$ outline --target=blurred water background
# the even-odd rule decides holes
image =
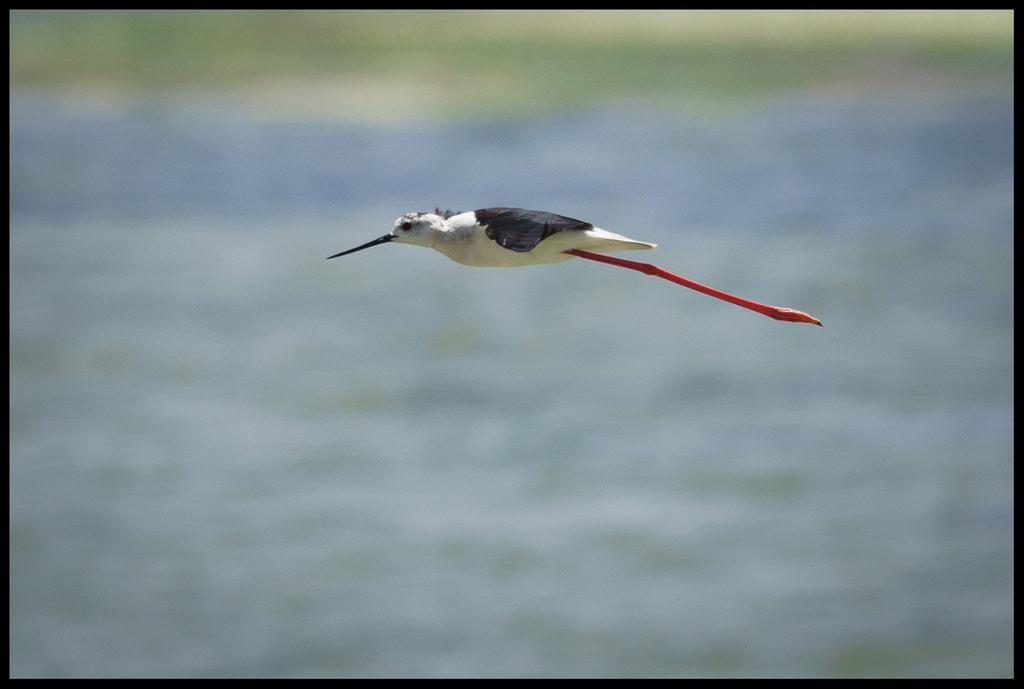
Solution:
[[[1012,15],[1008,13],[230,13],[12,13],[10,127],[10,675],[29,676],[1012,676]],[[465,268],[423,249],[390,245],[327,263],[322,258],[388,232],[396,215],[437,206],[464,209],[508,205],[562,212],[661,246],[643,258],[725,290],[818,315],[825,328],[782,324],[664,282],[584,261],[511,270]]]

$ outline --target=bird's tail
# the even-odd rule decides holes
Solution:
[[[625,250],[647,250],[656,248],[658,244],[636,240],[598,228],[592,228],[584,233],[587,238],[586,243],[578,248],[599,252],[611,252]]]

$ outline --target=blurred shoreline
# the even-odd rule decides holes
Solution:
[[[56,12],[20,11],[11,13],[11,90],[97,107],[200,106],[212,104],[256,112],[262,117],[311,121],[412,121],[519,117],[625,101],[692,110],[726,110],[783,94],[805,92],[854,97],[891,97],[982,88],[1005,88],[1013,71],[1012,13],[1008,11],[639,11],[378,11],[234,12],[218,11]]]

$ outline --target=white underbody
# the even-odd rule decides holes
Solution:
[[[477,224],[474,212],[468,212],[453,216],[447,220],[447,231],[436,233],[431,247],[444,254],[452,260],[461,264],[478,267],[513,267],[566,261],[574,257],[563,252],[569,249],[578,249],[599,253],[607,253],[625,250],[654,249],[656,244],[634,240],[596,227],[584,231],[567,230],[556,233],[544,239],[530,252],[519,252],[504,248],[486,235],[486,229]]]

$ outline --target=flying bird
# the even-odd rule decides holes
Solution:
[[[608,252],[654,249],[656,244],[632,239],[597,227],[590,223],[554,213],[516,208],[497,207],[464,212],[459,211],[409,212],[397,218],[391,232],[357,247],[326,257],[332,259],[378,245],[393,242],[410,244],[432,248],[463,265],[479,267],[514,267],[566,261],[576,257],[626,268],[670,281],[778,320],[822,325],[820,321],[807,313],[793,309],[767,305],[724,292],[672,273],[657,266],[604,255]]]

